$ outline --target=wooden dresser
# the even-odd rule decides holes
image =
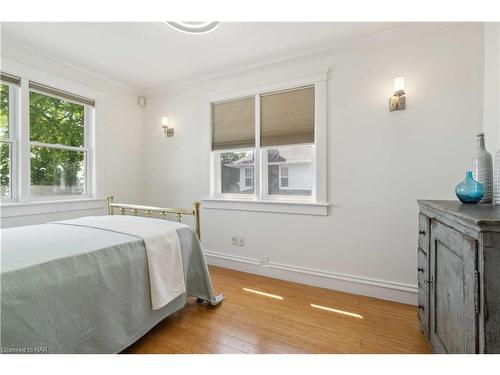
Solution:
[[[418,202],[420,210],[419,221],[417,278],[418,282],[418,313],[422,330],[436,353],[500,353],[500,206],[485,205],[464,205],[457,201],[440,201],[422,200]]]

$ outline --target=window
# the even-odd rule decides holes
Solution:
[[[12,144],[9,138],[9,86],[5,84],[1,84],[0,99],[0,135],[1,139],[0,150],[1,164],[0,168],[1,194],[2,199],[11,199],[11,180],[10,176],[11,166],[11,152]]]
[[[289,185],[289,167],[280,166],[279,169],[279,185],[280,189],[288,189]]]
[[[212,120],[212,154],[215,167],[212,176],[212,197],[230,200],[237,198],[256,201],[317,202],[317,192],[316,185],[318,173],[317,159],[316,110],[316,84],[283,90],[258,93],[250,97],[244,97],[211,104]],[[324,149],[324,142],[320,149]]]
[[[9,76],[2,74],[0,86],[0,143],[0,195],[2,200],[10,200],[14,199],[15,181],[14,169],[15,153],[15,101],[16,86],[18,82],[17,77]]]
[[[1,195],[3,200],[27,201],[31,199],[52,199],[89,196],[89,190],[91,173],[90,169],[92,156],[89,146],[91,124],[95,101],[31,81],[21,86],[21,79],[2,72],[1,99]],[[14,105],[18,95],[25,95],[29,105],[18,107]],[[29,118],[21,133],[20,124],[17,118]],[[15,186],[15,176],[19,176],[20,186]]]
[[[30,164],[31,168],[30,175],[30,196],[36,197],[70,195],[86,195],[86,158],[87,150],[85,146],[85,106],[77,103],[51,96],[35,91],[30,91]]]
[[[311,197],[313,186],[313,146],[290,146],[288,147],[281,147],[273,149],[267,151],[267,167],[268,175],[267,184],[268,194],[272,196],[288,196]]]
[[[218,163],[217,176],[218,195],[223,195],[227,196],[234,195],[254,195],[253,167],[254,169],[255,153],[254,149],[255,143],[255,97],[250,97],[218,103],[212,105],[212,118],[214,126],[212,128],[212,150],[215,151]],[[251,169],[251,173],[246,171]],[[218,150],[225,150],[221,152]]]
[[[218,154],[219,166],[219,176],[218,180],[220,189],[219,193],[225,195],[245,195],[254,194],[253,184],[253,175],[254,155],[254,151],[242,151],[240,152],[222,152]]]
[[[253,167],[245,167],[245,182],[244,186],[247,188],[252,188],[253,186],[253,171],[254,171]]]
[[[314,144],[315,136],[314,126],[315,124],[315,92],[314,87],[301,88],[277,92],[262,94],[260,96],[260,146],[265,147],[281,145]]]

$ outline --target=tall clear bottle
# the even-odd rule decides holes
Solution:
[[[492,156],[485,148],[484,133],[481,132],[477,134],[477,144],[475,156],[473,162],[473,175],[475,180],[483,184],[484,190],[484,195],[479,203],[491,203],[493,198],[493,169]]]
[[[500,205],[500,149],[496,152],[495,156],[494,167],[494,195],[493,199],[495,205]]]

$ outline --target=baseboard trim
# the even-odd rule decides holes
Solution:
[[[414,285],[344,274],[304,267],[272,262],[255,258],[242,257],[219,252],[205,250],[204,252],[209,264],[222,267],[279,279],[330,289],[377,298],[409,304],[416,305],[417,303],[418,287]]]

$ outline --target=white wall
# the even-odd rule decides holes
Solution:
[[[188,205],[206,194],[208,157],[201,148],[209,132],[208,115],[203,104],[211,91],[236,90],[329,68],[328,93],[328,199],[332,205],[328,217],[205,209],[202,213],[202,237],[210,262],[301,282],[413,303],[416,299],[417,199],[454,199],[454,188],[470,167],[475,143],[475,133],[482,128],[483,68],[483,30],[481,24],[461,24],[330,55],[224,80],[211,81],[199,86],[149,97],[144,116],[145,203],[166,206]],[[392,92],[393,78],[400,75],[406,76],[407,111],[388,112],[388,99]],[[175,128],[175,138],[163,137],[159,119],[166,114]],[[245,236],[245,247],[233,247],[230,240],[233,235]]]
[[[137,104],[137,94],[134,90],[77,69],[64,63],[18,45],[2,40],[1,57],[9,59],[100,92],[103,98],[100,104],[97,125],[98,173],[102,183],[100,197],[113,194],[119,201],[136,202],[141,202],[143,197],[143,152],[142,109]],[[57,211],[52,213],[32,214],[37,210],[23,208],[19,210],[19,216],[2,217],[1,227],[33,224],[62,219],[88,215],[104,213],[104,200],[97,204],[85,204],[77,208],[64,208],[60,205],[44,206],[49,211]],[[1,211],[12,214],[12,208]]]
[[[494,156],[495,152],[500,148],[500,23],[484,23],[484,99],[483,126],[485,134],[485,142],[487,150]]]

